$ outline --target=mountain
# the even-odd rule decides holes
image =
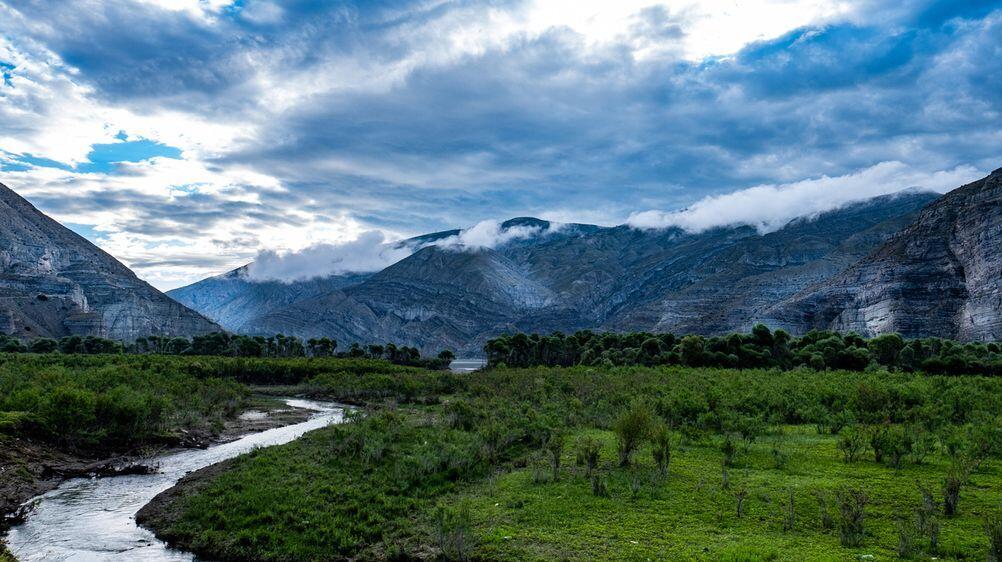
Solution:
[[[344,286],[360,283],[370,274],[351,274],[289,282],[270,280],[253,280],[246,265],[226,273],[166,292],[169,296],[184,305],[198,311],[233,332],[242,333],[251,330],[258,317],[308,299],[325,294]]]
[[[800,332],[812,328],[854,331],[866,336],[895,331],[906,337],[933,336],[970,341],[1002,341],[1002,168],[987,177],[950,192],[922,211],[916,219],[893,238],[867,257],[833,278],[813,285],[771,309],[768,314],[770,323]]]
[[[221,330],[218,325],[173,300],[140,279],[130,270],[107,253],[42,213],[8,187],[0,184],[0,332],[21,337],[59,337],[72,334],[94,335],[127,341],[146,335],[191,335]]]
[[[260,318],[289,306],[361,282],[370,277],[372,273],[347,273],[301,280],[283,281],[256,278],[251,271],[252,263],[224,273],[166,292],[169,296],[186,306],[198,311],[231,331],[239,333],[256,332],[255,327],[267,323]],[[456,229],[427,234],[397,242],[400,247],[420,247],[459,235],[461,231]]]
[[[247,299],[245,291],[279,292],[272,300],[282,305],[252,306],[240,328],[248,333],[271,334],[278,332],[304,337],[331,336],[346,344],[389,341],[415,345],[429,352],[449,347],[462,353],[478,353],[485,340],[504,331],[651,330],[713,334],[750,328],[767,308],[840,273],[879,247],[918,216],[919,211],[937,197],[934,193],[907,192],[853,204],[818,216],[799,219],[774,232],[763,234],[749,226],[725,227],[692,234],[677,228],[642,230],[625,226],[557,225],[529,217],[503,222],[501,230],[535,228],[536,235],[517,238],[493,248],[461,249],[448,245],[425,245],[406,258],[378,272],[349,279],[337,277],[283,285],[256,283],[243,288],[245,280],[230,284],[234,292],[215,300],[188,287],[182,301],[210,315],[221,307],[229,310]]]

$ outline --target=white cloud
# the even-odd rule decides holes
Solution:
[[[684,0],[671,2],[648,0],[533,0],[525,4],[523,9],[514,12],[493,10],[484,25],[455,30],[451,36],[453,44],[458,50],[475,53],[528,36],[537,36],[555,28],[569,29],[582,36],[590,47],[599,47],[615,42],[628,42],[637,58],[680,50],[685,59],[696,61],[709,57],[733,54],[750,42],[774,38],[799,27],[825,22],[851,15],[855,2],[840,0],[755,0],[738,2],[733,0]],[[653,7],[663,9],[673,22],[680,25],[684,35],[680,37],[667,37],[663,40],[674,44],[667,46],[632,36],[640,12]]]
[[[491,249],[515,240],[525,239],[555,231],[560,227],[554,224],[545,230],[538,226],[518,225],[507,228],[502,228],[502,223],[496,220],[484,220],[471,227],[463,230],[458,235],[449,237],[437,242],[437,246],[454,249],[466,250]]]
[[[565,225],[553,222],[547,227],[520,225],[504,228],[500,222],[495,220],[484,220],[456,235],[426,244],[406,244],[401,241],[392,241],[381,231],[376,230],[362,231],[356,238],[335,243],[323,243],[307,246],[294,251],[265,250],[260,252],[248,269],[248,278],[258,281],[276,281],[289,282],[348,273],[374,272],[379,271],[409,256],[417,250],[431,245],[453,250],[464,251],[495,248],[512,241],[547,235],[558,231]]]
[[[670,212],[653,210],[631,214],[627,222],[631,226],[642,229],[654,229],[678,227],[691,232],[697,232],[716,227],[741,224],[751,225],[763,232],[775,231],[795,218],[814,215],[841,207],[847,204],[911,188],[944,192],[985,175],[971,166],[959,166],[951,170],[929,172],[912,168],[900,162],[884,162],[852,174],[834,177],[825,176],[786,184],[761,185],[727,194],[703,198],[686,209]]]
[[[298,251],[281,253],[269,250],[261,252],[247,270],[249,278],[260,281],[273,280],[288,282],[348,273],[374,272],[382,269],[408,256],[413,252],[413,248],[388,242],[381,231],[368,231],[359,235],[356,239],[336,244],[317,244]]]

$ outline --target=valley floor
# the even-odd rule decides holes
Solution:
[[[370,413],[347,424],[318,430],[284,446],[261,450],[192,476],[141,511],[140,522],[171,543],[213,559],[238,560],[447,558],[497,560],[552,559],[837,560],[905,557],[982,560],[1001,543],[1002,483],[999,405],[1002,381],[980,377],[934,377],[888,373],[737,371],[702,369],[573,369],[490,370],[463,376],[452,393],[406,374],[369,383]],[[327,380],[329,394],[359,396],[358,379]],[[957,514],[944,515],[947,482],[960,472]],[[636,447],[627,466],[620,461],[620,450],[633,427]],[[670,454],[666,475],[656,465],[658,444],[668,443]],[[593,478],[586,476],[588,449],[595,461]],[[884,458],[877,463],[872,442]]]
[[[28,487],[60,478],[53,466],[151,446],[176,445],[292,421],[295,412],[269,417],[241,412],[268,409],[274,402],[253,393],[303,394],[360,406],[346,423],[314,431],[287,445],[265,448],[194,473],[144,507],[136,519],[170,544],[215,560],[553,559],[834,560],[904,557],[983,561],[1002,549],[1002,379],[978,376],[930,376],[921,373],[618,367],[495,369],[460,374],[408,368],[371,360],[25,356],[0,364],[0,419],[5,487],[13,474],[22,484],[0,490],[8,503],[38,491]]]

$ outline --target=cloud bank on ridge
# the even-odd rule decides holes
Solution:
[[[942,193],[985,175],[970,166],[959,166],[953,169],[931,173],[915,170],[900,162],[884,162],[853,174],[834,177],[825,176],[786,184],[762,185],[722,195],[706,197],[684,209],[675,211],[650,210],[631,214],[626,224],[641,229],[661,229],[675,226],[690,232],[698,232],[717,227],[735,225],[751,225],[763,233],[778,230],[795,218],[812,216],[877,196],[895,193],[911,188]]]

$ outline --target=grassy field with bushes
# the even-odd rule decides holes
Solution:
[[[212,558],[228,560],[367,559],[564,559],[849,560],[860,556],[984,560],[1002,550],[1002,417],[1002,379],[977,376],[937,376],[889,371],[733,370],[716,368],[579,366],[571,368],[494,369],[461,375],[398,372],[379,375],[359,393],[361,375],[314,376],[305,382],[313,392],[355,396],[373,406],[347,424],[315,431],[297,442],[255,452],[195,486],[147,524],[173,542]]]
[[[112,356],[88,356],[6,355],[0,363],[0,434],[41,440],[71,451],[122,451],[154,442],[171,442],[179,431],[197,429],[211,430],[240,409],[247,394],[246,389],[234,380],[216,377],[201,377],[190,374],[188,368],[177,364],[128,360]]]
[[[261,386],[298,393],[318,393],[346,402],[378,401],[391,394],[410,401],[433,400],[454,390],[454,378],[448,373],[392,364],[386,361],[360,358],[253,358],[206,356],[37,354],[0,354],[0,435],[41,439],[59,446],[85,452],[92,449],[121,450],[168,438],[180,430],[211,429],[239,410],[252,387]]]

